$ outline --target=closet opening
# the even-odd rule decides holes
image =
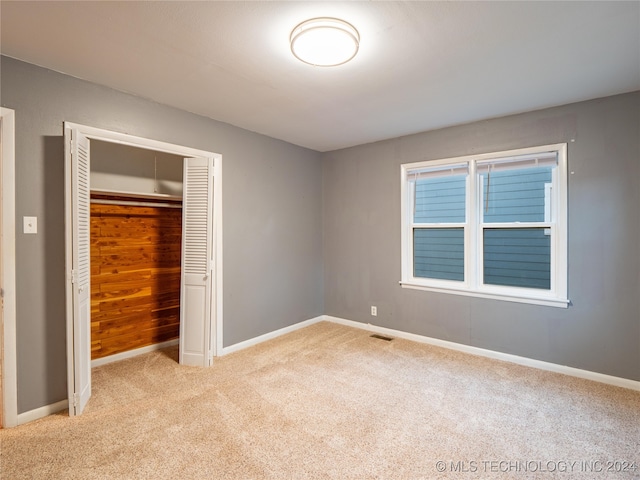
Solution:
[[[222,349],[222,158],[220,154],[77,124],[65,122],[65,191],[67,354],[69,416],[81,415],[91,395],[91,369],[93,365],[123,358],[179,340],[179,364],[208,367]]]
[[[91,359],[93,367],[142,353],[178,344],[180,329],[180,295],[182,228],[183,158],[177,155],[95,140],[91,144],[90,189],[91,323]]]

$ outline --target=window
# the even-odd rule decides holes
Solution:
[[[511,151],[402,165],[402,287],[561,307],[567,307],[567,200],[566,143]]]

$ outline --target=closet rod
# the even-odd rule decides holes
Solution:
[[[111,200],[95,199],[91,199],[89,203],[96,204],[114,205],[131,206],[153,207],[168,208],[182,208],[181,204],[160,203],[148,202],[142,202],[122,200]]]

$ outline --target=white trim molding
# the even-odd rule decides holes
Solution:
[[[567,143],[561,143],[506,151],[401,164],[401,287],[420,290],[563,308],[569,307],[567,276],[567,230]],[[548,245],[540,254],[541,260],[531,260],[538,268],[546,263],[545,256],[549,256],[547,268],[538,272],[548,274],[549,286],[541,279],[536,287],[537,280],[528,285],[518,286],[518,282],[497,280],[490,281],[485,278],[485,233],[490,231],[513,232],[538,231],[548,237]],[[486,220],[484,212],[489,207],[488,192],[484,193],[484,177],[489,182],[489,172],[514,171],[541,167],[547,168],[551,178],[545,184],[536,179],[538,192],[544,195],[543,216],[521,221],[507,218],[497,221],[501,216]],[[455,264],[443,265],[443,272],[417,272],[419,263],[414,257],[423,245],[414,245],[415,232],[456,232],[456,241],[460,243],[455,252],[442,253],[460,255]],[[443,186],[452,196],[448,205],[454,210],[443,209],[441,204],[431,205],[434,215],[423,215],[418,207],[419,199],[429,198],[418,192],[417,182],[434,178],[457,182]],[[450,277],[449,267],[455,267],[456,274]],[[438,247],[433,254],[439,256]]]
[[[183,157],[196,157],[213,158],[213,168],[214,172],[213,187],[214,256],[215,270],[214,300],[211,311],[215,313],[215,319],[211,334],[210,344],[214,356],[219,355],[222,350],[223,340],[223,240],[222,199],[222,155],[220,154],[184,146],[132,135],[70,122],[65,122],[65,128],[76,128],[84,135],[91,139],[151,150],[163,152]]]
[[[92,368],[135,357],[147,353],[174,346],[179,344],[179,339],[175,339],[127,351],[97,359],[91,361],[91,366]]]
[[[173,154],[184,158],[197,157],[211,159],[213,163],[213,256],[212,263],[215,269],[215,276],[211,291],[212,305],[211,315],[208,320],[211,324],[208,346],[209,355],[216,356],[223,343],[223,261],[222,186],[222,155],[216,153],[117,132],[64,121],[63,128],[65,139],[65,165],[67,169],[65,173],[65,232],[66,236],[65,245],[66,252],[65,256],[67,316],[66,320],[67,336],[67,357],[68,403],[72,405],[75,392],[75,379],[76,367],[74,359],[75,355],[73,337],[73,326],[72,263],[71,247],[73,238],[72,219],[71,176],[69,168],[71,164],[71,131],[76,132],[79,136],[100,141]]]
[[[546,371],[557,373],[619,387],[640,391],[640,381],[613,376],[519,356],[438,339],[379,326],[354,321],[327,315],[323,315],[238,343],[222,349],[222,355],[224,355],[238,351],[320,322],[325,321],[389,336],[417,342],[469,354],[498,360]]]
[[[457,351],[473,355],[499,360],[524,366],[566,375],[633,390],[640,391],[640,381],[632,380],[561,365],[481,348],[438,339],[373,325],[330,316],[324,316],[323,320],[343,325],[386,335]]]
[[[61,401],[19,414],[17,417],[17,425],[22,425],[45,417],[59,412],[68,409],[68,400],[66,399]]]
[[[226,355],[261,343],[306,327],[327,319],[323,316],[319,316],[314,318],[303,321],[277,330],[269,333],[264,334],[254,338],[243,341],[227,347],[222,348],[221,355]]]
[[[448,349],[464,353],[507,362],[537,369],[566,375],[632,390],[640,391],[640,381],[636,381],[575,368],[480,348],[388,328],[354,321],[327,315],[321,315],[233,345],[219,349],[220,356],[227,355],[318,323],[324,321],[398,338]],[[20,414],[17,419],[17,425],[21,425],[61,411],[68,408],[68,399]],[[176,344],[175,339],[158,345],[137,349],[130,354],[120,354],[105,358],[103,362],[99,360],[92,362],[92,366],[101,365]]]
[[[18,425],[17,400],[17,351],[16,328],[16,294],[15,235],[15,111],[7,108],[0,108],[2,147],[1,155],[2,159],[2,186],[1,191],[2,225],[1,229],[2,235],[2,272],[0,272],[3,291],[3,326],[3,333],[0,337],[3,341],[2,350],[3,357],[2,362],[2,421],[5,428],[12,427]]]

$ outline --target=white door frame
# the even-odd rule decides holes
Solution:
[[[222,355],[223,337],[223,307],[222,302],[223,298],[222,227],[222,158],[220,154],[111,131],[69,122],[64,122],[64,130],[74,129],[91,140],[97,140],[172,154],[185,158],[190,157],[204,157],[213,158],[214,168],[213,230],[214,232],[213,243],[215,266],[214,288],[212,293],[211,326],[210,330],[211,334],[210,344],[214,356]],[[67,370],[69,389],[69,405],[73,403],[74,365],[73,318],[73,300],[71,280],[72,260],[71,256],[72,226],[70,216],[71,186],[70,169],[67,169],[66,176],[66,232],[66,288],[67,322]],[[70,165],[71,146],[66,144],[66,164]]]
[[[18,425],[17,400],[17,364],[16,319],[15,239],[15,111],[0,107],[2,146],[1,180],[2,184],[1,192],[2,218],[1,233],[2,269],[0,273],[4,299],[3,314],[3,333],[0,337],[3,341],[2,350],[2,389],[3,427],[12,427]]]

